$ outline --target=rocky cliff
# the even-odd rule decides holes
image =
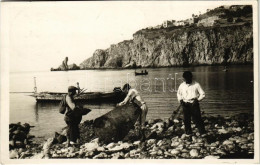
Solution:
[[[252,23],[239,23],[241,24],[209,27],[185,27],[176,29],[172,28],[145,30],[140,30],[133,35],[133,40],[124,41],[114,45],[111,45],[107,50],[96,50],[91,58],[89,58],[80,64],[80,69],[97,68],[114,68],[149,67],[168,67],[175,66],[198,65],[231,64],[238,64],[253,63],[253,38]]]

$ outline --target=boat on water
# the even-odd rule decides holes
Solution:
[[[144,73],[143,71],[141,72],[136,72],[135,70],[135,76],[142,75],[148,75],[148,73],[145,69]]]
[[[114,91],[112,92],[85,92],[75,96],[75,101],[81,101],[98,102],[102,102],[100,101],[109,102],[118,102],[124,99],[125,95],[122,91]],[[61,101],[62,99],[67,93],[49,92],[42,92],[38,93],[35,93],[29,96],[35,97],[35,98],[37,102],[48,101],[46,102],[55,101]]]
[[[86,102],[84,101],[91,102],[117,102],[115,103],[122,101],[125,97],[126,95],[122,91],[120,87],[115,87],[113,91],[109,92],[86,92],[85,93],[86,89],[81,89],[80,91],[74,98],[75,101]],[[36,79],[34,76],[34,82],[35,86],[34,88],[34,92],[31,96],[35,98],[37,102],[50,102],[61,101],[63,98],[67,93],[57,92],[37,92]],[[79,86],[79,83],[77,83],[77,86],[80,90]]]
[[[225,66],[223,70],[225,72],[229,71],[228,70],[226,66]]]

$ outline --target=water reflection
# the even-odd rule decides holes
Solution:
[[[38,110],[39,112],[38,103],[36,103],[34,108],[35,110],[35,121],[38,122],[39,120],[39,115]]]

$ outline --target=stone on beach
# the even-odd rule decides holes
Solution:
[[[34,126],[31,126],[28,123],[21,124],[20,122],[17,123],[13,123],[9,124],[9,146],[11,149],[18,148],[24,148],[27,144],[31,143],[30,140],[35,136],[33,136],[29,134],[30,130],[30,128]]]
[[[94,142],[90,143],[85,143],[83,146],[85,151],[93,151],[98,150],[96,149],[100,146],[99,145],[97,142]]]
[[[46,157],[44,158],[49,158],[50,152],[50,148],[53,143],[54,139],[55,138],[50,138],[47,140],[48,141],[44,143],[43,148],[43,155]]]
[[[180,151],[176,149],[172,149],[174,150],[171,150],[171,154],[173,155],[177,155],[181,152]]]
[[[19,154],[17,150],[11,150],[9,154],[9,158],[11,159],[15,159],[19,158]]]
[[[199,156],[199,154],[198,150],[194,149],[192,149],[189,153],[191,157],[195,158]]]

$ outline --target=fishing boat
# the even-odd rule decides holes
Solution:
[[[145,69],[145,72],[136,72],[135,70],[135,76],[142,75],[148,75],[148,73]]]
[[[80,89],[79,83],[77,83],[77,88],[81,90],[76,95],[74,98],[75,101],[86,102],[84,101],[93,102],[117,102],[115,103],[122,101],[125,97],[126,96],[122,91],[120,87],[115,87],[113,91],[109,92],[86,92],[85,93],[86,89]],[[34,83],[35,87],[34,88],[34,92],[31,96],[35,98],[37,102],[50,102],[61,101],[62,99],[67,93],[57,92],[37,92],[36,79],[34,76]]]
[[[75,101],[79,101],[98,102],[104,101],[105,102],[109,101],[110,102],[119,102],[124,99],[125,96],[123,92],[121,91],[115,91],[111,92],[86,92],[79,94],[74,97]],[[38,102],[47,101],[47,102],[54,101],[61,101],[62,99],[67,93],[51,92],[42,92],[38,93],[35,93],[29,96],[35,97],[36,101]]]

